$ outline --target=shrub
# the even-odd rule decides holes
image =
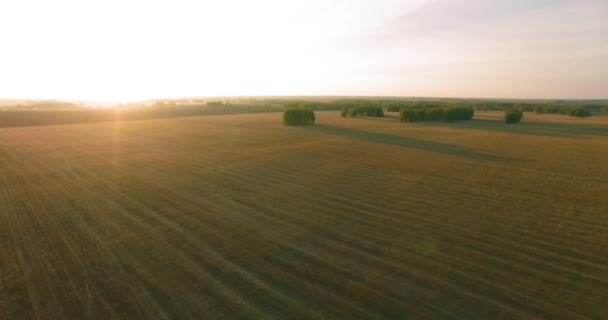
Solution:
[[[315,115],[313,110],[307,109],[288,109],[284,111],[283,118],[283,123],[286,125],[310,125],[314,124],[315,120],[316,120]]]
[[[509,124],[516,124],[520,122],[522,120],[523,116],[523,111],[518,109],[511,109],[513,110],[509,110],[505,111],[505,122]]]

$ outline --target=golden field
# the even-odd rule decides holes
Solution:
[[[608,319],[608,117],[574,118],[558,115],[526,114],[521,125],[504,125],[501,112],[477,112],[474,121],[454,123],[400,123],[393,112],[382,118],[341,118],[338,112],[317,112],[317,123],[310,127],[283,127],[280,113],[270,113],[8,128],[0,128],[0,319],[122,318],[127,319],[208,319],[321,318],[349,319],[394,318],[417,319]]]

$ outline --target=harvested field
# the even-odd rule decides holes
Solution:
[[[477,112],[475,121],[452,123],[399,123],[397,113],[387,113],[386,118],[342,118],[338,112],[317,112],[314,127],[284,127],[279,113],[231,115],[0,129],[0,319],[122,318],[127,319],[206,319],[321,318],[354,319],[389,318],[420,319],[608,319],[608,117],[577,118],[526,113],[520,125],[504,125],[501,112]]]

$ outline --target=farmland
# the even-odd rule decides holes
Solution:
[[[520,125],[505,125],[500,111],[478,111],[473,121],[457,122],[400,123],[396,112],[388,112],[384,118],[342,118],[339,112],[317,112],[315,125],[307,127],[283,127],[279,113],[268,113],[6,128],[0,128],[0,319],[40,318],[211,319],[308,318],[365,319],[375,318],[594,319],[608,318],[608,116],[581,118],[527,113]]]

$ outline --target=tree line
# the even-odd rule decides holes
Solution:
[[[401,109],[399,119],[403,122],[413,122],[436,121],[444,121],[448,122],[459,121],[464,121],[471,120],[473,117],[475,112],[473,108],[469,107],[445,107],[441,108],[433,107],[424,108],[423,106],[418,108],[409,108]]]
[[[344,107],[341,112],[342,117],[355,117],[359,116],[380,117],[384,117],[384,111],[382,107],[369,105],[369,106]]]
[[[591,116],[591,111],[584,107],[567,108],[550,106],[538,106],[533,110],[537,114],[560,114],[583,118]]]

